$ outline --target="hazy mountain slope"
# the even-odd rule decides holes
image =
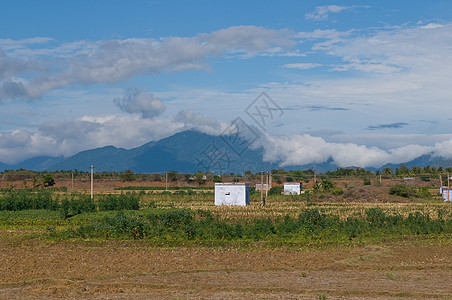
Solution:
[[[322,172],[338,169],[331,158],[326,162],[301,166],[280,166],[276,163],[264,162],[263,157],[264,152],[263,147],[252,149],[247,141],[225,136],[214,136],[195,131],[185,131],[158,141],[153,141],[129,150],[110,146],[83,151],[65,159],[61,157],[36,157],[12,166],[0,163],[0,170],[21,168],[40,171],[45,170],[82,170],[89,171],[90,166],[94,164],[96,172],[108,171],[113,172],[119,172],[130,169],[136,172],[146,173],[176,171],[185,173],[204,172],[209,171],[216,174],[232,173],[243,173],[248,170],[254,173],[261,171],[267,171],[281,168],[287,170],[297,169],[302,170],[311,169]],[[417,166],[423,167],[427,165],[446,168],[452,166],[452,161],[429,155],[425,155],[404,164],[408,167]],[[374,171],[388,167],[394,169],[399,168],[401,164],[388,164],[379,168],[368,168]]]

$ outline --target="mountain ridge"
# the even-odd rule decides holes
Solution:
[[[9,169],[27,169],[37,171],[80,170],[89,170],[90,165],[94,165],[96,172],[120,172],[130,169],[137,173],[163,173],[167,171],[176,171],[184,173],[204,172],[209,171],[216,174],[235,173],[241,174],[248,170],[254,173],[269,169],[302,170],[312,169],[321,172],[336,170],[338,167],[331,158],[325,162],[294,166],[281,166],[277,163],[263,161],[264,150],[262,147],[254,148],[246,141],[236,137],[224,136],[214,136],[196,131],[190,130],[177,133],[157,141],[152,141],[131,149],[118,148],[111,145],[82,151],[66,158],[61,156],[57,157],[41,156],[28,159],[20,164],[8,165],[0,162],[0,172]],[[423,167],[427,165],[446,168],[452,166],[452,161],[428,155],[424,155],[404,164],[409,167],[413,165]],[[372,171],[382,170],[384,168],[398,169],[401,164],[387,164],[379,168],[365,168]]]

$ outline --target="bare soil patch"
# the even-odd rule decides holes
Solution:
[[[187,248],[155,248],[141,242],[108,241],[104,242],[70,242],[48,243],[37,241],[23,241],[18,245],[11,246],[7,239],[2,239],[0,259],[0,299],[33,299],[82,298],[123,299],[127,298],[150,299],[257,299],[317,299],[324,296],[329,299],[452,299],[452,246],[380,246],[327,250],[247,249],[217,249],[197,247]]]

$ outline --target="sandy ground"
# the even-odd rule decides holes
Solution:
[[[39,241],[23,241],[15,244],[3,238],[0,244],[0,299],[94,299],[289,299],[452,299],[452,246],[386,246],[351,248],[328,250],[273,250],[258,248],[254,250],[232,249],[219,250],[199,247],[183,248],[154,248],[145,243],[111,241],[103,242],[67,242],[51,243]]]

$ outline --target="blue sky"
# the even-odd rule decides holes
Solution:
[[[7,1],[2,2],[0,16],[0,162],[13,164],[35,156],[68,156],[87,149],[109,145],[130,148],[189,129],[197,129],[210,134],[221,134],[238,117],[261,132],[266,160],[276,161],[284,165],[322,162],[331,158],[340,166],[378,167],[387,163],[402,163],[427,153],[452,159],[452,108],[451,104],[452,90],[452,1],[106,1]],[[260,127],[247,110],[263,91],[283,113],[276,114]]]

